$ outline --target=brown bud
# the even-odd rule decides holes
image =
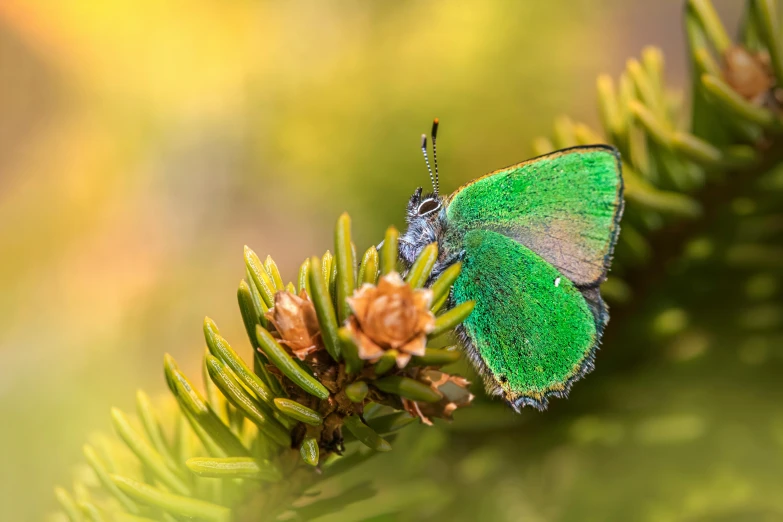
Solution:
[[[727,84],[745,99],[759,103],[763,101],[774,84],[772,71],[770,67],[768,55],[761,53],[752,53],[741,47],[732,47],[723,54],[723,77]]]
[[[302,291],[299,296],[286,291],[280,291],[275,294],[275,305],[266,314],[267,319],[274,325],[281,338],[281,343],[288,347],[297,358],[304,360],[307,355],[322,348],[320,337],[320,329],[314,307],[306,292]]]
[[[398,354],[396,360],[398,367],[404,367],[413,355],[424,355],[427,334],[434,328],[435,318],[430,309],[432,298],[432,291],[428,289],[414,289],[402,280],[398,273],[393,272],[380,278],[377,287],[366,283],[347,300],[353,312],[348,322],[348,328],[357,345],[360,359],[375,360],[379,358],[388,350],[396,350]]]
[[[431,368],[423,368],[416,372],[416,379],[428,385],[443,396],[443,399],[436,403],[430,403],[418,402],[403,398],[403,404],[406,410],[413,416],[418,416],[426,425],[432,425],[431,418],[442,418],[451,420],[454,411],[459,408],[467,406],[471,403],[474,397],[468,389],[470,384],[464,377],[450,375]]]

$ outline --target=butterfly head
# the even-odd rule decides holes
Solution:
[[[410,198],[407,209],[406,221],[408,226],[405,233],[400,238],[399,249],[400,257],[410,266],[423,248],[429,244],[437,241],[441,228],[441,211],[443,207],[442,198],[435,193],[423,194],[422,188],[418,188]]]
[[[407,221],[409,224],[412,220],[421,219],[432,219],[436,218],[438,213],[442,207],[442,201],[440,196],[436,193],[423,194],[423,188],[418,188],[410,198],[407,209]]]

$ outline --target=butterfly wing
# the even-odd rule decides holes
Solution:
[[[614,148],[606,146],[589,146],[567,149],[537,158],[488,174],[458,189],[447,201],[446,216],[450,243],[461,244],[461,236],[474,229],[492,230],[515,240],[532,250],[555,267],[580,288],[596,287],[605,279],[618,233],[623,206],[621,169],[619,155]]]
[[[546,408],[548,397],[565,395],[574,381],[592,369],[594,353],[608,316],[597,286],[605,279],[618,233],[623,206],[620,160],[616,150],[605,145],[567,149],[494,172],[458,189],[446,202],[446,223],[445,246],[451,250],[464,251],[462,272],[455,283],[452,297],[457,304],[473,299],[477,306],[460,328],[459,333],[475,365],[482,374],[488,390],[502,396],[517,409],[524,405]]]
[[[598,337],[598,328],[590,305],[580,290],[551,264],[530,249],[511,238],[490,230],[472,230],[465,235],[462,272],[454,284],[452,296],[456,303],[472,300],[476,302],[474,310],[458,331],[472,361],[483,377],[488,391],[501,396],[518,410],[525,404],[542,409],[546,407],[548,397],[565,395],[574,381],[592,369],[593,356]]]

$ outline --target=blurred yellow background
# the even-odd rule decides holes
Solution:
[[[408,195],[428,180],[418,146],[434,115],[441,118],[440,157],[442,185],[447,192],[477,175],[530,157],[530,139],[549,130],[553,117],[564,113],[594,123],[595,76],[601,72],[616,73],[648,43],[662,47],[668,59],[668,79],[674,86],[687,86],[679,1],[576,0],[511,2],[464,0],[449,2],[235,2],[126,0],[103,2],[0,1],[0,415],[5,421],[0,433],[0,519],[33,520],[54,508],[53,484],[70,482],[71,465],[81,459],[81,444],[97,429],[109,430],[108,409],[113,404],[131,411],[136,387],[163,393],[162,354],[170,351],[190,374],[197,374],[203,347],[201,320],[208,313],[232,339],[244,337],[235,302],[235,286],[243,275],[242,246],[247,243],[260,254],[272,254],[288,279],[303,258],[329,248],[334,219],[344,210],[351,212],[359,250],[378,240],[387,224],[401,225]],[[727,19],[736,21],[739,5],[727,0],[716,4]]]

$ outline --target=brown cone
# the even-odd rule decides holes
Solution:
[[[366,360],[377,360],[388,350],[396,350],[398,354],[396,360],[398,367],[404,367],[413,355],[424,355],[427,334],[434,328],[435,318],[430,309],[432,298],[432,291],[428,289],[414,289],[403,280],[398,273],[393,272],[380,278],[377,287],[366,283],[347,300],[354,314],[350,318],[347,326],[357,345],[360,358]]]
[[[311,353],[322,348],[319,325],[314,307],[306,292],[302,291],[299,296],[286,291],[280,291],[275,294],[275,306],[266,313],[266,317],[275,327],[281,338],[281,343],[288,347],[297,358],[304,360]]]

